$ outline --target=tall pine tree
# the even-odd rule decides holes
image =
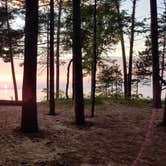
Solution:
[[[153,81],[153,107],[156,108],[160,108],[161,106],[160,87],[159,70],[159,59],[158,42],[158,31],[157,14],[157,4],[156,0],[150,0],[151,16],[151,33],[152,49],[152,65],[153,73],[152,71]]]
[[[82,61],[81,44],[81,22],[80,15],[81,17],[80,6],[80,0],[73,0],[73,61],[74,69],[73,67],[74,73],[74,103],[75,117],[75,121],[77,125],[83,125],[85,121],[84,114],[84,107],[83,90],[83,82],[82,65]]]
[[[38,132],[37,113],[36,92],[36,82],[37,62],[37,47],[38,27],[38,0],[26,0],[26,5],[25,3],[26,10],[25,31],[25,42],[24,63],[23,84],[23,100],[22,113],[21,130],[24,132]]]

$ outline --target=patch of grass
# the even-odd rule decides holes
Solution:
[[[54,101],[58,104],[63,105],[72,105],[73,104],[73,100],[71,99],[61,98],[57,100]]]
[[[73,100],[71,99],[61,98],[57,100],[55,100],[55,104],[62,105],[72,105],[73,104]],[[41,104],[48,104],[49,102],[45,100],[44,100],[39,103]]]
[[[95,102],[96,105],[104,104],[104,100],[101,98],[96,97]],[[89,98],[85,98],[84,101],[86,105],[90,105],[91,103],[91,99]]]
[[[61,98],[57,100],[55,100],[56,105],[57,104],[62,105],[71,105],[75,102],[71,99]],[[99,97],[96,97],[96,105],[103,104],[104,104],[104,99]],[[84,102],[86,105],[90,105],[91,103],[91,99],[89,98],[84,98]],[[44,101],[38,102],[41,104],[48,104],[48,101],[42,100]]]
[[[151,99],[146,99],[142,98],[136,99],[126,99],[122,97],[118,97],[112,96],[114,97],[97,96],[96,99],[96,105],[108,104],[113,103],[121,104],[130,106],[143,107],[149,107],[153,104],[152,103]],[[55,101],[55,103],[59,105],[71,105],[73,104],[73,100],[72,99],[68,99],[62,98]],[[91,103],[91,102],[90,98],[86,98],[84,99],[85,105],[90,105]],[[44,101],[40,102],[40,104],[48,104],[48,102],[47,101]]]
[[[150,107],[152,104],[152,100],[150,99],[138,98],[140,99],[127,99],[120,97],[122,98],[116,98],[112,97],[114,98],[110,98],[110,101],[115,103],[127,105],[131,106],[142,107]]]

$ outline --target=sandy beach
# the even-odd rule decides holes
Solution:
[[[74,121],[74,115],[72,105],[60,105],[56,106],[56,116],[48,116],[48,108],[46,104],[38,104],[38,117],[40,132],[35,134],[24,134],[19,131],[21,114],[21,107],[0,107],[0,165],[5,166],[17,166],[24,165],[29,166],[33,165],[38,166],[94,166],[130,166],[137,159],[137,164],[140,166],[166,166],[166,146],[165,142],[166,134],[166,128],[157,125],[162,120],[162,111],[160,110],[156,113],[152,125],[155,127],[152,129],[148,127],[151,117],[151,107],[141,108],[137,108],[133,106],[128,106],[112,103],[108,104],[98,105],[96,109],[96,114],[95,118],[90,118],[89,106],[86,107],[86,125],[81,128],[75,126]],[[144,146],[140,156],[138,158],[138,155],[142,146]],[[147,132],[149,132],[148,139],[148,143],[146,139]]]

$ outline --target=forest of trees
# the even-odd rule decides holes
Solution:
[[[75,0],[71,1],[61,0],[48,0],[44,1],[36,0],[27,0],[23,1],[17,0],[1,0],[0,5],[0,57],[7,63],[11,63],[12,77],[15,96],[15,101],[8,103],[13,104],[18,101],[17,80],[15,74],[14,57],[24,57],[23,69],[22,108],[21,130],[24,132],[38,132],[36,92],[37,82],[37,56],[45,56],[45,65],[47,69],[46,82],[47,99],[49,102],[49,115],[56,115],[56,102],[60,97],[60,66],[61,64],[60,57],[68,52],[72,51],[72,56],[68,66],[66,92],[66,97],[69,98],[68,92],[69,80],[69,71],[72,66],[72,99],[74,104],[75,120],[76,125],[85,125],[83,76],[88,74],[91,78],[91,92],[90,96],[91,106],[91,117],[95,117],[95,99],[97,95],[109,97],[113,95],[117,98],[120,96],[126,99],[130,100],[135,97],[139,97],[138,87],[138,83],[152,80],[153,84],[153,108],[161,108],[161,93],[165,90],[166,84],[166,14],[165,9],[161,16],[157,14],[157,0],[150,0],[150,18],[151,26],[146,23],[145,20],[141,21],[137,20],[136,15],[136,9],[138,0],[132,0],[132,12],[130,14],[123,10],[123,1],[119,0],[85,1]],[[112,60],[108,55],[118,42],[121,46],[121,54],[123,65],[122,71],[116,60]],[[137,57],[134,52],[134,43],[137,35],[141,36],[146,35],[144,51],[139,51]],[[12,28],[13,21],[18,17],[26,20],[24,29]],[[129,38],[129,52],[127,53],[125,38]],[[166,125],[166,112],[163,117],[163,121]],[[136,86],[136,96],[131,90]],[[162,7],[166,9],[166,1]],[[56,88],[53,86],[56,80]],[[57,67],[54,69],[54,64]],[[54,77],[56,74],[56,79]]]

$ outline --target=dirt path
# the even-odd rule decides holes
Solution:
[[[38,105],[39,115],[38,115],[40,131],[38,134],[23,134],[17,131],[20,124],[20,108],[16,107],[0,107],[0,165],[5,166],[17,166],[24,165],[29,166],[33,165],[38,166],[88,166],[90,165],[95,166],[130,166],[136,158],[145,138],[146,133],[148,129],[148,125],[151,114],[151,108],[138,108],[115,104],[97,105],[97,113],[94,119],[88,118],[88,108],[86,108],[87,124],[84,128],[77,128],[74,124],[72,106],[60,106],[56,109],[57,115],[52,117],[47,115],[47,107],[44,105]],[[153,130],[153,135],[149,144],[141,156],[138,165],[141,166],[166,166],[166,146],[165,142],[166,138],[166,128],[161,127],[157,127],[158,122],[161,118],[162,112],[160,111],[155,114],[155,122]]]

